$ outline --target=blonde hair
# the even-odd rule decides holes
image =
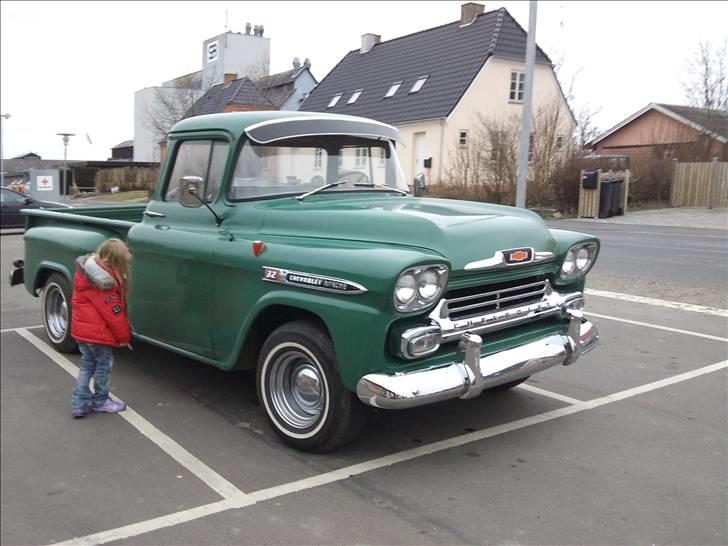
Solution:
[[[114,271],[122,284],[121,288],[125,288],[128,281],[130,272],[129,267],[132,257],[132,255],[124,241],[117,238],[110,238],[102,243],[98,248],[96,252],[97,256],[103,263]]]

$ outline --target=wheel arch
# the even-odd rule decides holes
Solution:
[[[277,303],[268,306],[260,310],[253,320],[247,332],[232,370],[256,369],[260,351],[267,338],[275,329],[284,324],[299,320],[306,320],[312,322],[331,338],[331,333],[324,320],[317,314],[307,309],[286,304]]]
[[[44,287],[48,279],[52,274],[57,273],[62,274],[72,284],[72,276],[70,271],[64,265],[50,262],[41,262],[38,268],[33,281],[33,293],[37,296],[39,291]]]

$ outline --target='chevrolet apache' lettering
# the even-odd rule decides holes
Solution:
[[[25,260],[16,260],[9,279],[39,299],[48,341],[57,351],[68,353],[78,348],[69,328],[74,313],[71,290],[75,258],[94,251],[106,238],[122,238],[134,252],[126,304],[136,339],[225,370],[252,370],[261,410],[282,441],[297,449],[325,453],[357,438],[372,407],[393,410],[474,397],[489,389],[509,389],[552,366],[571,365],[598,344],[597,327],[583,316],[585,277],[597,259],[600,244],[596,236],[550,228],[532,211],[486,203],[425,197],[427,178],[422,172],[406,180],[398,158],[399,130],[376,120],[326,113],[283,111],[259,111],[195,116],[184,119],[169,129],[164,164],[149,203],[119,207],[84,207],[82,216],[69,209],[26,209]]]

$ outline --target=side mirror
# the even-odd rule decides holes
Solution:
[[[183,207],[192,208],[197,208],[203,205],[200,194],[204,182],[203,178],[196,176],[186,176],[181,179],[179,187],[179,202]]]
[[[414,181],[414,192],[415,196],[420,196],[424,194],[426,190],[426,179],[424,173],[420,172],[415,176]]]
[[[29,197],[25,197],[24,202],[27,206],[28,205],[33,203],[33,199],[32,199]]]

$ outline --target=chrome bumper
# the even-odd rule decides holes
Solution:
[[[383,374],[369,374],[361,378],[357,385],[357,395],[365,404],[386,409],[399,409],[415,407],[454,398],[468,399],[477,396],[484,390],[519,379],[558,365],[569,365],[596,346],[599,338],[596,326],[583,318],[581,310],[569,309],[564,311],[570,320],[567,334],[551,335],[530,343],[484,357],[480,356],[482,340],[478,334],[462,333],[460,348],[463,355],[462,361],[435,368],[391,375]]]

